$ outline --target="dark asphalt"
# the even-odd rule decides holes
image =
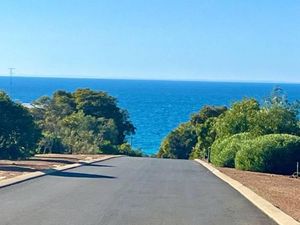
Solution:
[[[122,157],[49,175],[0,189],[0,225],[7,225],[145,225],[276,225],[271,220],[238,193],[194,161],[178,160],[148,159]]]

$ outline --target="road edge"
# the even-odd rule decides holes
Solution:
[[[277,223],[280,225],[300,225],[300,223],[298,222],[290,216],[285,213],[265,199],[260,196],[244,185],[221,172],[217,169],[208,163],[199,159],[195,159],[196,162],[203,166],[211,172],[216,176],[222,180],[227,183],[236,190],[247,199],[263,212]]]
[[[79,167],[86,165],[103,161],[115,158],[121,157],[124,155],[110,155],[100,158],[86,161],[84,160],[79,160],[79,162],[77,163],[70,164],[68,165],[60,166],[54,169],[54,168],[30,173],[18,176],[1,181],[0,182],[0,189],[5,187],[20,183],[25,181],[44,176],[55,172],[62,171]]]

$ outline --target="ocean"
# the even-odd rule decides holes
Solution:
[[[13,77],[11,86],[9,77],[0,77],[0,89],[5,91],[11,95],[13,99],[25,103],[29,103],[41,96],[49,96],[57,90],[75,91],[78,88],[90,88],[94,90],[102,90],[117,98],[120,106],[128,110],[131,120],[137,129],[136,134],[131,139],[133,146],[137,148],[141,148],[144,153],[151,154],[156,153],[162,140],[171,130],[189,119],[190,115],[198,111],[203,105],[224,105],[228,106],[237,100],[241,100],[245,97],[253,97],[258,99],[262,102],[270,93],[277,84],[286,92],[290,101],[300,99],[300,84],[282,84],[260,83],[242,83],[186,81],[156,81],[134,80],[85,79],[51,78],[35,78]]]

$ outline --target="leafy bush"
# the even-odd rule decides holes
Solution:
[[[99,144],[99,153],[110,154],[119,154],[118,146],[112,144],[110,141],[105,140],[103,141]]]
[[[223,139],[239,133],[250,132],[253,128],[256,122],[255,120],[256,116],[260,109],[258,101],[254,99],[245,99],[234,103],[229,110],[228,110],[218,118],[215,126],[217,133],[217,138]]]
[[[185,123],[187,124],[182,124],[177,128],[170,133],[164,140],[161,145],[160,149],[157,155],[157,157],[162,158],[169,158],[184,159],[188,159],[191,152],[197,141],[196,131],[194,127],[189,123]]]
[[[267,135],[261,136],[249,141],[243,143],[241,150],[236,154],[235,164],[237,169],[254,171],[275,173],[284,174],[290,174],[295,171],[296,162],[300,160],[300,137],[292,135],[284,134],[271,134]]]
[[[214,118],[218,117],[226,111],[227,111],[227,107],[223,106],[214,106],[206,105],[201,108],[201,110],[197,113],[193,114],[190,120],[193,125],[199,124],[203,124],[204,123],[210,118]]]
[[[258,135],[275,134],[275,133],[280,134],[280,133],[285,134],[289,134],[296,135],[300,134],[300,130],[298,124],[297,112],[293,109],[289,108],[285,108],[282,106],[275,105],[271,105],[271,106],[267,108],[265,107],[260,110],[256,115],[254,122],[253,129],[250,131],[254,134]]]
[[[66,146],[62,143],[62,139],[53,135],[50,133],[44,133],[43,137],[39,142],[37,148],[37,153],[41,154],[56,153],[61,154],[66,152]]]
[[[118,149],[119,153],[119,154],[123,154],[125,155],[139,157],[143,156],[143,154],[141,150],[137,150],[132,148],[130,144],[126,143],[122,143],[124,144],[120,145]]]
[[[245,141],[250,140],[254,137],[249,133],[241,133],[232,136],[223,140],[218,140],[213,143],[211,150],[211,162],[217,166],[232,167],[232,169],[235,165],[235,162],[234,164],[236,154],[241,148],[241,146]]]
[[[196,127],[197,142],[192,151],[190,155],[190,159],[199,158],[204,159],[208,158],[208,156],[211,146],[215,140],[216,134],[214,126],[215,125],[216,117],[207,118],[205,122],[201,124],[197,124]]]
[[[108,141],[103,141],[99,147],[99,152],[101,153],[108,154],[125,155],[137,157],[141,157],[144,156],[144,155],[141,150],[137,149],[133,149],[131,145],[128,143],[124,143],[118,146],[117,145],[113,145]]]
[[[225,112],[227,111],[227,107],[223,106],[213,106],[207,105],[203,107],[202,107],[200,111],[197,113],[192,115],[190,122],[195,128],[196,129],[197,141],[196,145],[193,147],[192,151],[189,156],[190,159],[199,158],[204,159],[208,158],[209,151],[211,146],[215,140],[216,135],[215,126],[216,119]]]
[[[13,159],[24,158],[29,156],[35,153],[36,145],[39,139],[41,134],[28,110],[21,105],[12,101],[4,92],[0,92],[0,158]]]

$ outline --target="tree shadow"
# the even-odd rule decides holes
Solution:
[[[72,172],[62,171],[58,171],[47,175],[50,176],[66,177],[75,178],[101,178],[110,179],[114,179],[117,177],[105,175],[91,174],[86,173]]]
[[[85,166],[98,167],[106,167],[110,168],[111,167],[116,167],[111,165],[97,164],[82,164]]]
[[[46,158],[48,159],[44,158],[46,159],[42,158],[40,159],[38,158],[32,158],[34,159],[30,159],[27,161],[43,162],[61,163],[64,164],[72,164],[78,162],[74,160],[72,161],[71,159],[67,160],[62,159]]]
[[[43,165],[38,165],[27,163],[26,164],[16,165],[6,165],[0,164],[0,171],[11,172],[32,172],[41,171],[52,170],[56,170],[50,168],[48,169],[43,167]],[[81,163],[82,165],[87,166],[97,167],[104,168],[108,168],[113,167],[115,166],[96,164],[91,164]],[[94,176],[90,176],[90,178],[110,178],[112,177],[108,177],[98,176],[100,177]],[[68,175],[63,173],[61,176],[66,175]],[[74,178],[75,176],[77,174],[74,174]],[[77,176],[81,176],[80,174]],[[58,170],[57,174],[59,172]],[[73,174],[69,175],[72,176],[72,175]],[[82,177],[84,177],[83,174]],[[34,167],[36,168],[31,168]],[[39,161],[38,159],[37,161]]]
[[[47,155],[40,156],[36,155],[35,154],[34,159],[57,159],[72,160],[77,160],[77,159],[76,157],[64,156],[45,156]]]
[[[17,172],[34,172],[39,171],[38,169],[30,168],[29,167],[17,166],[12,165],[12,166],[9,165],[5,166],[1,166],[0,164],[0,171],[4,171]]]

